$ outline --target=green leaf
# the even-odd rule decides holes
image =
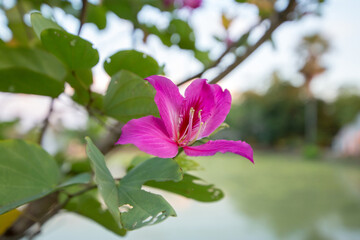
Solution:
[[[171,159],[156,158],[152,158],[141,163],[129,171],[125,177],[120,182],[119,189],[119,201],[121,214],[121,218],[124,228],[130,230],[139,228],[148,225],[157,223],[164,220],[169,216],[176,216],[174,209],[166,201],[162,196],[141,190],[141,186],[146,182],[150,180],[159,181],[180,181],[182,178],[182,174],[181,170],[175,161]]]
[[[25,25],[23,21],[23,17],[19,12],[17,6],[13,6],[15,7],[6,10],[5,12],[7,21],[8,21],[8,26],[11,30],[12,36],[12,43],[16,45],[24,45],[22,46],[28,45],[29,40],[28,35],[27,36],[29,29],[31,32],[31,29]]]
[[[92,44],[78,36],[73,35],[64,31],[56,29],[47,29],[41,32],[41,40],[46,49],[52,53],[62,61],[70,70],[74,70],[86,68],[90,68],[97,64],[99,58],[98,51],[92,47]]]
[[[91,69],[81,69],[74,71],[74,70],[69,72],[65,79],[66,83],[67,82],[74,88],[75,92],[72,99],[80,104],[87,106],[89,104],[91,96],[94,100],[93,92],[90,92],[90,87],[93,81],[93,77]],[[101,105],[102,107],[102,102]]]
[[[63,30],[58,24],[53,21],[42,16],[42,14],[38,12],[35,12],[31,14],[31,23],[34,30],[38,38],[41,39],[41,32],[47,29],[54,29]]]
[[[90,163],[87,158],[86,161],[77,161],[72,163],[71,166],[71,173],[80,174],[80,173],[89,172],[92,170]]]
[[[9,92],[35,94],[56,97],[64,91],[64,84],[63,80],[65,76],[65,69],[62,63],[49,53],[39,49],[15,48],[0,47],[0,91]]]
[[[195,58],[196,58],[206,67],[210,66],[212,63],[211,59],[209,57],[209,52],[207,51],[201,51],[196,49],[195,51],[194,49],[194,54]]]
[[[74,89],[83,89],[88,90],[91,85],[93,82],[93,77],[91,69],[80,69],[78,70],[69,72],[65,79],[65,81],[69,83]]]
[[[170,23],[168,28],[168,32],[171,36],[171,42],[174,44],[178,45],[180,48],[185,49],[189,49],[191,50],[196,49],[195,46],[195,35],[193,31],[193,30],[188,23],[182,20],[178,19],[172,19]]]
[[[106,25],[106,8],[101,5],[96,5],[89,3],[87,3],[87,18],[86,22],[93,23],[97,26],[99,30],[105,29]]]
[[[101,112],[103,111],[103,98],[104,96],[100,94],[95,92],[91,92],[91,95],[90,94],[89,96],[89,92],[81,91],[79,91],[75,89],[75,93],[72,98],[74,101],[82,105],[91,107],[91,109],[95,109]],[[91,99],[90,101],[90,95],[91,96]]]
[[[91,180],[91,174],[89,173],[82,173],[80,174],[75,176],[71,178],[60,184],[57,188],[62,188],[77,184],[88,184]]]
[[[58,167],[54,159],[49,154],[36,144],[26,142],[22,140],[4,140],[0,142],[0,215],[19,206],[42,197],[50,193],[55,190],[60,178],[60,175]]]
[[[198,170],[200,169],[200,165],[195,161],[191,159],[189,159],[185,156],[184,155],[180,155],[176,157],[175,160],[183,171],[185,172],[190,171]]]
[[[104,227],[109,230],[118,235],[123,236],[126,234],[126,230],[119,227],[117,223],[114,219],[111,214],[108,210],[104,210],[101,205],[97,198],[97,190],[92,190],[80,196],[71,199],[71,201],[66,205],[65,209],[76,213],[91,219]]]
[[[159,74],[160,68],[157,62],[153,58],[148,55],[144,53],[133,50],[126,50],[124,51],[120,51],[108,58],[104,63],[104,68],[107,73],[112,76],[121,70],[127,70],[134,73],[143,78],[153,75]]]
[[[95,181],[98,185],[99,191],[104,200],[109,210],[117,222],[126,229],[130,230],[139,228],[151,224],[157,223],[165,219],[169,216],[176,216],[174,209],[170,206],[162,196],[150,193],[140,189],[144,183],[151,180],[156,181],[179,181],[183,178],[181,170],[175,161],[171,159],[154,158],[146,160],[138,165],[128,172],[126,176],[121,181],[117,188],[115,182],[105,164],[104,157],[88,137],[86,137],[87,145],[87,152],[95,172]]]
[[[129,20],[133,22],[137,22],[137,14],[141,9],[143,4],[141,4],[141,0],[120,0],[122,1],[116,0],[104,0],[103,2],[104,6],[111,10],[114,13],[119,17],[123,19]]]
[[[198,201],[205,202],[210,202],[217,201],[223,198],[224,194],[220,189],[216,188],[211,184],[207,184],[202,180],[194,176],[187,174],[183,174],[183,180],[179,182],[168,181],[166,182],[160,182],[150,181],[144,184],[151,187],[158,188],[164,190],[184,196]]]
[[[155,91],[149,83],[138,76],[132,73],[125,70],[122,70],[113,76],[107,90],[106,94],[104,98],[104,108],[105,114],[114,118],[122,122],[126,122],[132,119],[150,115],[158,116],[159,114],[154,99],[155,95]]]
[[[11,121],[1,121],[0,124],[0,140],[2,140],[10,138],[13,134],[13,133],[17,132],[16,128],[17,128],[20,122],[20,120],[21,119],[17,118]]]
[[[119,199],[118,190],[114,180],[110,172],[105,163],[105,160],[103,155],[93,143],[89,137],[86,137],[85,139],[87,143],[86,151],[92,165],[92,167],[95,173],[95,181],[98,186],[99,191],[104,200],[104,201],[107,206],[109,211],[117,223],[121,226],[120,217],[120,212],[118,208],[119,204]]]
[[[166,158],[167,159],[155,157],[147,160],[139,164],[127,173],[125,177],[120,181],[120,187],[124,186],[128,188],[140,188],[146,182],[150,180],[163,181],[170,181],[168,180],[176,181],[180,181],[182,178],[182,172],[175,160]]]

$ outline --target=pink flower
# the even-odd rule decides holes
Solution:
[[[202,3],[202,0],[184,0],[182,1],[183,7],[187,7],[191,9],[195,9],[200,7]]]
[[[200,7],[202,3],[202,0],[163,0],[165,7],[170,7],[170,6],[175,4],[179,6],[181,8],[186,7],[191,9],[195,9]]]
[[[185,92],[185,98],[181,95],[177,86],[170,80],[165,77],[153,75],[146,79],[156,90],[155,102],[157,105],[161,118],[157,118],[153,116],[148,116],[129,121],[122,129],[122,135],[116,144],[133,144],[146,153],[163,158],[172,158],[177,155],[179,146],[183,148],[185,153],[190,156],[211,156],[218,152],[224,153],[231,152],[242,156],[253,162],[253,151],[250,145],[241,141],[215,140],[211,140],[204,144],[197,146],[191,146],[195,141],[208,136],[224,121],[231,108],[231,96],[228,90],[223,91],[219,85],[215,84],[208,84],[205,79],[196,79],[188,86]]]

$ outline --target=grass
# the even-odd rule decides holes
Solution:
[[[252,218],[264,220],[277,232],[282,236],[299,230],[312,232],[315,227],[322,222],[334,217],[338,219],[342,227],[351,230],[360,230],[360,169],[359,165],[354,165],[305,160],[296,155],[267,153],[257,153],[255,157],[255,166],[243,158],[230,154],[223,155],[219,154],[214,157],[204,158],[198,158],[198,162],[206,170],[199,173],[205,179],[214,183],[225,191],[227,195],[234,203],[240,212]]]

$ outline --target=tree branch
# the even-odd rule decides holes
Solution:
[[[288,7],[287,5],[286,9],[279,13],[275,13],[271,18],[270,16],[270,26],[269,28],[259,40],[253,45],[248,47],[246,51],[243,55],[236,57],[235,61],[217,76],[209,82],[213,84],[218,82],[231,72],[248,57],[260,46],[271,37],[272,34],[280,25],[288,20],[288,16],[295,8],[297,4],[295,0],[289,0]]]
[[[190,81],[195,78],[199,78],[207,71],[217,66],[227,54],[234,51],[238,46],[241,42],[243,38],[243,36],[249,35],[256,27],[260,25],[262,21],[254,25],[245,33],[236,41],[226,48],[224,52],[214,61],[208,66],[198,73],[188,78],[177,84],[177,86],[180,86]]]
[[[248,47],[243,55],[236,58],[233,64],[229,66],[222,72],[209,83],[216,83],[232,71],[248,57],[260,46],[267,40],[271,37],[271,35],[277,28],[279,26],[284,22],[288,20],[288,14],[294,10],[296,6],[296,0],[290,0],[286,9],[279,13],[277,12],[269,18],[270,20],[270,26],[268,30],[264,34],[254,45]],[[190,81],[195,78],[199,78],[207,71],[217,66],[227,54],[234,51],[242,40],[243,36],[249,35],[256,27],[260,25],[264,21],[261,21],[253,26],[235,42],[228,47],[216,60],[206,67],[200,72],[188,78],[177,84],[178,87]]]
[[[77,35],[80,35],[82,28],[86,20],[87,6],[87,0],[82,0],[82,7],[79,18],[80,20],[80,24]]]
[[[45,119],[44,118],[43,126],[40,131],[39,137],[38,140],[38,144],[41,145],[44,135],[49,124],[49,120],[53,111],[54,104],[55,100],[56,99],[52,98],[50,104],[49,110],[47,115]]]

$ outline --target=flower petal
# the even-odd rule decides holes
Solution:
[[[224,153],[227,152],[231,152],[242,156],[248,159],[252,162],[254,162],[253,159],[253,151],[250,145],[245,142],[241,141],[220,140],[217,140],[213,141],[209,141],[206,143],[202,145],[196,146],[187,146],[183,147],[185,153],[189,156],[211,156],[218,152]]]
[[[156,90],[155,103],[156,103],[161,117],[164,123],[166,129],[171,139],[175,140],[177,136],[178,128],[179,116],[182,103],[184,99],[180,93],[178,87],[169,79],[165,77],[154,75],[146,78],[155,89]]]
[[[205,128],[201,135],[200,134],[200,138],[206,137],[208,136],[218,128],[224,121],[231,108],[231,96],[230,92],[226,89],[223,91],[219,85],[215,84],[207,84],[212,87],[211,88],[215,98],[215,105],[213,109],[212,107],[212,111],[209,118],[207,118]]]
[[[189,114],[191,107],[195,110],[193,119],[192,124],[192,129],[190,129],[189,138],[191,141],[197,136],[202,136],[198,134],[198,132],[201,122],[206,122],[210,118],[214,111],[213,110],[215,106],[215,96],[213,91],[210,85],[206,83],[206,79],[196,79],[188,86],[185,92],[185,100],[182,106],[181,111],[181,116],[183,116],[182,120],[185,121],[180,124],[180,134],[187,127],[189,119]]]
[[[161,158],[170,158],[175,157],[178,151],[178,147],[176,143],[170,139],[166,131],[166,129],[162,120],[153,116],[146,116],[146,117],[130,120],[122,129],[122,133],[119,140],[116,144],[133,144],[143,151],[149,154],[157,156]]]

